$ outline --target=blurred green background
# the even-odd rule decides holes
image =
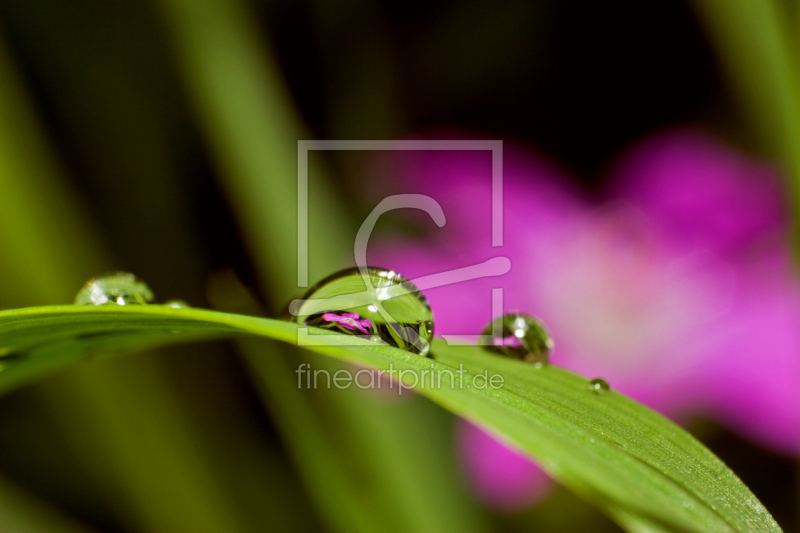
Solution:
[[[764,134],[782,112],[780,97],[765,96],[779,111],[762,111],[735,82],[737,69],[715,47],[721,32],[707,31],[693,4],[675,0],[440,2],[152,0],[146,2],[85,0],[4,0],[0,5],[0,308],[69,303],[85,279],[109,269],[131,271],[146,280],[161,301],[178,297],[196,306],[272,315],[295,293],[295,169],[297,139],[389,139],[424,131],[464,131],[532,144],[562,163],[594,191],[608,164],[634,140],[672,124],[704,124],[757,151],[791,160],[786,143]],[[0,400],[0,531],[264,531],[391,530],[616,531],[616,527],[586,504],[560,490],[531,510],[507,516],[482,508],[466,488],[453,451],[452,416],[419,398],[397,404],[356,390],[340,398],[293,389],[290,366],[306,355],[264,344],[209,343],[92,362]],[[329,155],[315,162],[312,175],[327,192],[312,199],[316,245],[310,282],[348,264],[349,239],[365,210],[352,160]],[[710,424],[695,430],[738,473],[789,533],[796,526],[797,478],[794,460],[771,454]],[[414,464],[396,464],[398,456],[426,449]],[[342,221],[340,233],[315,231],[331,219]]]

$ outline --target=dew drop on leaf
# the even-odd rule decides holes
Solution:
[[[178,309],[189,309],[190,305],[186,302],[182,300],[178,299],[169,300],[162,305],[173,308]]]
[[[553,340],[542,324],[532,316],[518,313],[509,313],[492,321],[484,330],[483,335],[487,340],[483,345],[484,349],[494,353],[532,363],[538,366],[542,366],[548,363],[550,353],[553,347]]]
[[[588,384],[589,390],[595,394],[602,395],[606,394],[610,391],[610,387],[606,381],[600,378],[592,379]]]
[[[142,305],[150,303],[154,300],[154,295],[148,286],[142,281],[132,274],[123,272],[116,272],[96,277],[88,281],[78,293],[75,300],[75,305],[103,305],[107,304],[124,305]]]
[[[340,271],[324,279],[308,290],[303,298],[292,303],[289,308],[294,321],[301,324],[328,329],[350,335],[363,336],[366,340],[382,341],[392,346],[425,356],[429,353],[434,327],[432,311],[426,299],[415,285],[399,273],[386,269],[374,267],[366,267],[364,276],[357,267]]]

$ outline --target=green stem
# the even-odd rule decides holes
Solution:
[[[110,496],[108,504],[117,510],[121,519],[144,531],[240,531],[235,515],[230,512],[219,487],[210,476],[210,471],[174,392],[166,385],[164,370],[152,358],[118,365],[88,365],[37,389],[55,415],[72,452]],[[100,252],[95,233],[83,215],[76,198],[66,186],[4,49],[0,47],[0,232],[0,263],[4,276],[0,289],[0,301],[5,305],[30,305],[71,301],[81,284],[91,276],[108,269],[111,261]]]
[[[795,33],[786,23],[789,19],[787,11],[782,4],[773,0],[695,0],[696,7],[707,27],[732,87],[742,104],[747,117],[761,143],[771,155],[778,158],[786,175],[793,216],[793,243],[796,255],[800,258],[800,84],[798,80],[798,60],[793,37]]]
[[[276,68],[241,2],[234,0],[160,0],[163,11],[174,40],[177,60],[184,73],[186,87],[220,170],[223,183],[234,205],[275,309],[297,295],[296,243],[295,222],[297,218],[297,141],[304,137]],[[271,412],[325,520],[333,530],[384,531],[440,530],[448,524],[471,524],[460,529],[480,530],[465,498],[456,490],[454,469],[443,473],[440,467],[423,470],[410,463],[398,469],[397,458],[412,455],[420,441],[412,438],[389,438],[375,431],[377,424],[392,424],[392,434],[412,435],[433,419],[430,411],[413,403],[402,407],[403,417],[360,395],[354,401],[349,391],[314,391],[312,401],[308,394],[297,390],[295,378],[282,361],[247,351],[246,357]],[[309,173],[309,282],[319,279],[342,267],[353,246],[347,238],[348,216],[329,189],[330,181],[320,179],[321,169],[312,167]],[[440,452],[449,455],[448,442],[442,438]],[[451,502],[447,507],[436,504],[441,501]],[[363,457],[355,450],[368,450]]]

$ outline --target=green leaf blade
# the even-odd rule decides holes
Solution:
[[[541,368],[486,353],[475,347],[451,346],[436,340],[431,359],[348,336],[317,330],[306,338],[304,347],[320,353],[381,370],[414,371],[420,379],[416,391],[446,408],[486,428],[538,460],[552,476],[602,508],[620,510],[609,514],[626,517],[626,524],[663,524],[673,530],[707,532],[775,532],[781,530],[766,510],[738,478],[704,446],[675,424],[615,391],[599,396],[589,392],[586,379],[554,366]],[[102,307],[60,306],[0,312],[0,350],[23,354],[0,372],[0,392],[8,391],[47,371],[97,352],[135,348],[140,344],[163,344],[209,337],[258,336],[296,344],[300,326],[287,322],[196,309],[178,310],[160,306]],[[503,375],[503,388],[483,387],[481,375]],[[431,380],[438,371],[450,371],[455,379],[443,379],[437,388]],[[65,352],[73,354],[57,364],[51,363]],[[334,334],[338,345],[329,345]]]

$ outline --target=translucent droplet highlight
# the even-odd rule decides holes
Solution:
[[[169,300],[162,305],[177,309],[189,309],[190,305],[186,302],[182,300],[178,299],[172,299],[174,300]]]
[[[541,366],[548,364],[550,354],[554,345],[552,338],[542,324],[534,317],[519,313],[510,313],[493,320],[485,329],[483,333],[484,338],[491,338],[483,343],[483,347],[490,352],[532,363]]]
[[[347,269],[329,276],[310,289],[302,299],[292,302],[289,308],[295,322],[306,325],[333,330],[345,334],[361,336],[374,342],[382,341],[390,345],[424,356],[429,352],[434,329],[433,314],[426,299],[415,285],[399,273],[386,269],[366,266],[366,279],[358,268]]]
[[[108,304],[123,305],[144,305],[150,303],[154,300],[154,295],[148,286],[134,275],[126,272],[116,272],[96,277],[88,281],[78,293],[75,300],[75,305],[104,305]]]
[[[605,395],[610,391],[610,387],[606,381],[600,378],[597,378],[590,381],[588,385],[589,390],[593,393],[599,395]]]

